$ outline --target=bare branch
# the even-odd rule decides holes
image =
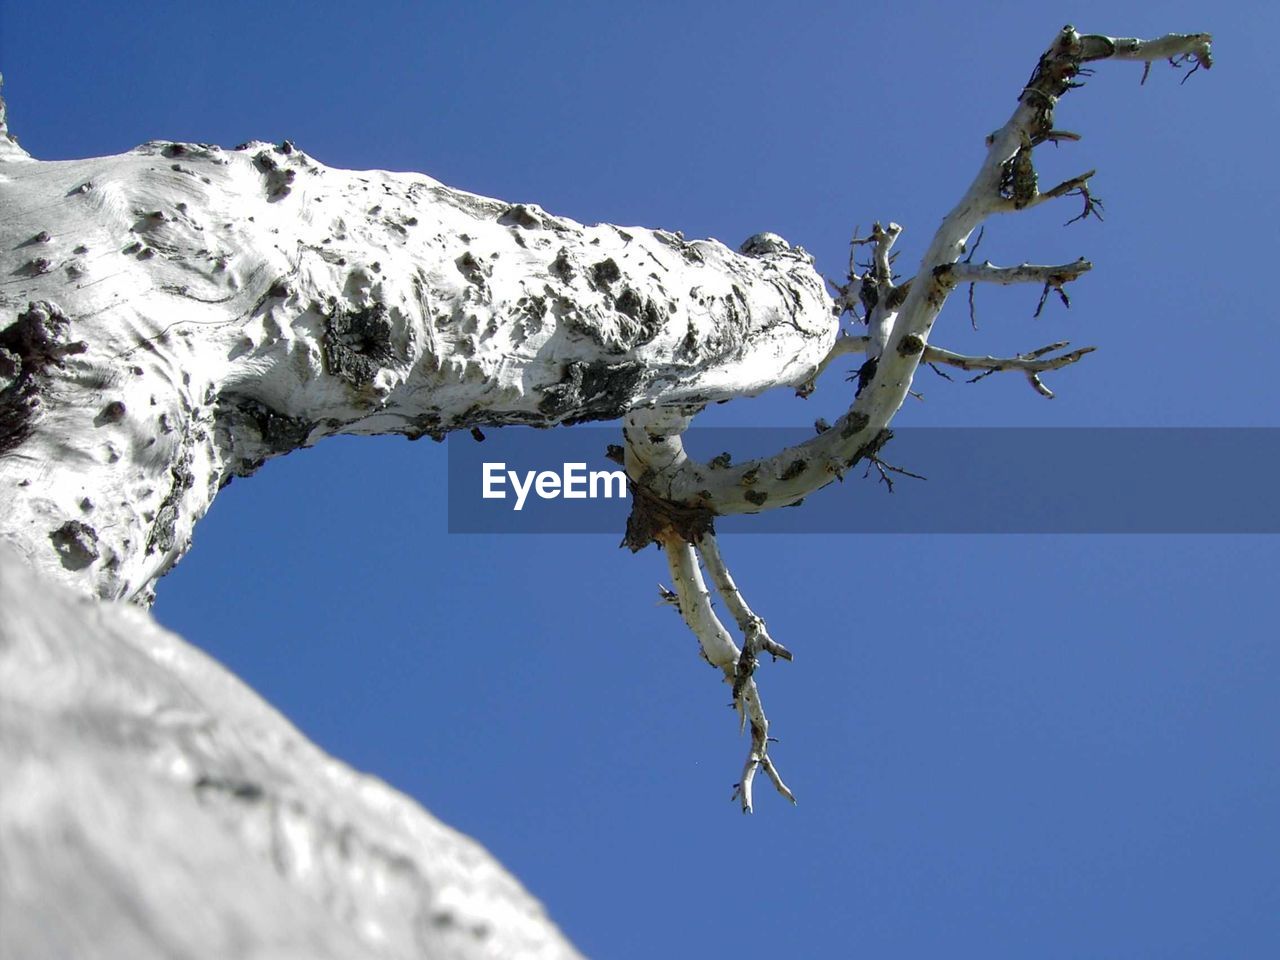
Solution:
[[[701,463],[689,457],[681,440],[697,409],[661,406],[632,410],[624,419],[628,474],[660,501],[713,516],[757,512],[796,503],[866,460],[889,482],[900,469],[888,466],[878,454],[891,435],[888,425],[911,391],[912,382],[921,361],[977,371],[980,377],[1003,371],[1021,372],[1041,396],[1053,397],[1039,375],[1075,363],[1093,347],[1053,355],[1068,346],[1064,341],[1010,358],[972,357],[929,346],[928,338],[947,299],[958,283],[1041,283],[1044,287],[1037,313],[1053,291],[1069,304],[1063,287],[1091,269],[1084,259],[1069,264],[1005,267],[973,263],[968,241],[990,216],[1069,195],[1084,197],[1083,216],[1100,216],[1101,203],[1088,192],[1089,172],[1040,192],[1031,155],[1037,144],[1076,140],[1079,136],[1057,129],[1053,116],[1060,99],[1089,72],[1084,63],[1110,58],[1139,60],[1189,58],[1201,66],[1210,66],[1208,35],[1180,35],[1153,41],[1114,40],[1080,33],[1067,26],[1042,55],[1009,120],[987,138],[987,154],[969,186],[933,234],[912,281],[894,286],[891,248],[902,228],[875,226],[869,236],[852,239],[848,286],[838,289],[846,301],[855,286],[868,324],[868,337],[840,337],[799,391],[807,394],[816,376],[838,357],[862,350],[868,359],[858,374],[859,386],[849,410],[827,429],[774,455],[732,464]],[[705,612],[685,618],[739,693],[736,701],[752,724],[752,748],[737,792],[750,810],[752,780],[758,768],[775,775],[767,755],[768,731],[755,686],[752,641],[740,652],[715,620],[702,588],[683,592],[680,577],[701,585],[699,571],[675,574],[682,610],[695,601],[706,604]],[[698,567],[690,549],[677,551],[664,537],[681,538],[673,531],[653,537],[685,566]],[[745,635],[758,628],[746,604],[736,611]],[[876,248],[861,276],[855,250],[866,243]],[[739,596],[729,577],[722,591],[728,605]],[[775,778],[780,792],[791,793]]]
[[[1109,38],[1096,35],[1081,36],[1082,60],[1109,59],[1149,63],[1156,60],[1166,60],[1177,63],[1189,59],[1208,70],[1212,65],[1212,36],[1206,33],[1191,34],[1172,34],[1153,40],[1144,40],[1133,38]]]
[[[944,265],[934,272],[940,280],[953,286],[968,282],[970,287],[970,316],[973,323],[973,285],[978,282],[987,282],[1005,285],[1020,283],[1041,283],[1045,285],[1034,315],[1039,316],[1050,292],[1055,290],[1066,306],[1071,306],[1063,285],[1077,278],[1092,268],[1092,264],[1083,257],[1072,263],[1059,265],[1042,265],[1024,264],[1014,267],[997,267],[986,261],[981,264],[973,264],[965,261]]]
[[[874,244],[874,268],[872,276],[880,284],[892,284],[891,250],[902,229],[899,224],[890,222],[886,229],[877,221],[873,226],[872,234],[866,241]]]
[[[662,543],[672,575],[677,602],[674,604],[700,644],[703,658],[726,674],[731,679],[740,655],[738,647],[713,610],[709,594],[692,544],[671,537]]]
[[[1023,264],[1011,267],[997,267],[986,261],[980,264],[961,262],[943,265],[934,274],[944,280],[948,280],[954,285],[982,282],[1009,285],[1021,283],[1049,283],[1056,286],[1077,279],[1092,268],[1092,264],[1083,258],[1067,264],[1049,265]]]
[[[730,573],[721,555],[715,535],[707,532],[697,544],[697,549],[706,565],[707,572],[730,613],[734,618],[744,637],[745,643],[743,654],[763,650],[776,659],[792,660],[793,656],[789,650],[772,639],[767,630],[764,620],[751,611]],[[739,682],[735,679],[735,696],[738,692]],[[738,673],[741,678],[741,660]]]
[[[678,609],[699,642],[704,659],[719,669],[734,689],[734,702],[742,724],[751,728],[751,743],[741,780],[735,787],[735,796],[740,799],[744,814],[753,811],[752,783],[757,769],[763,767],[780,793],[795,803],[795,797],[782,780],[768,755],[769,725],[753,676],[755,652],[762,649],[778,658],[791,659],[789,651],[769,638],[763,622],[750,611],[724,565],[713,536],[706,533],[698,546],[726,605],[744,628],[748,643],[743,651],[739,649],[714,611],[693,544],[673,535],[662,541],[673,579]]]
[[[902,467],[888,463],[875,453],[868,456],[869,463],[865,476],[869,476],[871,468],[877,469],[881,481],[887,486],[889,492],[893,493],[894,483],[890,474],[896,474],[920,480],[927,480],[925,476],[917,474]]]
[[[1086,218],[1091,215],[1102,221],[1100,210],[1104,209],[1104,205],[1100,198],[1092,195],[1088,182],[1096,173],[1095,169],[1068,179],[1045,191],[1032,191],[1029,196],[1019,199],[1002,196],[997,209],[1000,213],[1033,208],[1045,202],[1065,196],[1081,196],[1085,204],[1081,214],[1066,222],[1069,224]]]
[[[926,346],[923,359],[929,364],[940,363],[970,371],[985,371],[968,382],[974,382],[993,373],[1015,371],[1024,373],[1032,387],[1043,396],[1051,399],[1055,395],[1039,380],[1039,374],[1051,370],[1056,370],[1074,363],[1095,350],[1093,346],[1084,347],[1055,357],[1045,355],[1064,349],[1070,344],[1066,341],[1060,341],[1011,358],[984,357],[963,355],[931,345]]]

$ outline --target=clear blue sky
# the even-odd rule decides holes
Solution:
[[[454,537],[445,533],[445,449],[427,442],[337,440],[275,462],[221,494],[181,567],[160,585],[157,616],[230,665],[329,751],[409,792],[445,820],[480,839],[531,888],[575,941],[591,956],[1260,958],[1280,955],[1280,728],[1276,537],[740,536],[723,543],[743,587],[797,661],[764,668],[760,681],[780,739],[775,755],[801,801],[794,810],[762,788],[755,817],[742,818],[728,799],[744,751],[719,686],[674,614],[654,605],[662,558],[616,550],[617,536]],[[0,56],[13,130],[35,156],[52,159],[120,152],[152,137],[217,142],[288,138],[329,165],[422,170],[450,184],[587,220],[659,226],[736,243],[762,228],[784,233],[838,275],[853,226],[891,218],[905,225],[903,270],[964,186],[1052,33],[1070,18],[1081,30],[1133,35],[1213,30],[1220,66],[1180,87],[1172,71],[1108,64],[1060,108],[1059,124],[1086,136],[1043,160],[1044,181],[1095,167],[1108,221],[1060,226],[1076,210],[1059,205],[989,226],[982,253],[1001,263],[1092,258],[1096,270],[1073,288],[1074,308],[1031,319],[1033,290],[980,290],[981,330],[971,332],[961,297],[941,318],[934,342],[967,352],[1015,352],[1065,337],[1102,349],[1050,381],[1059,399],[1044,402],[1015,377],[949,384],[926,373],[901,422],[924,425],[1280,426],[1275,305],[1276,12],[1264,5],[1210,3],[702,4],[16,3],[0,5]],[[721,407],[716,423],[806,424],[847,404],[846,385],[836,381],[808,403],[780,396]],[[850,485],[848,509],[875,509],[877,490]],[[1233,496],[1231,462],[1206,496]]]

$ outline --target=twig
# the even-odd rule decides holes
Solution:
[[[726,605],[744,627],[748,645],[740,651],[712,608],[709,595],[693,545],[672,534],[661,541],[668,560],[682,617],[698,639],[704,658],[719,669],[734,688],[734,702],[742,725],[750,725],[751,744],[741,780],[735,786],[735,797],[740,799],[743,813],[751,813],[753,808],[752,784],[756,770],[763,766],[780,793],[795,803],[794,795],[782,780],[768,755],[769,726],[753,675],[755,652],[762,649],[778,657],[790,659],[789,651],[769,638],[762,621],[750,611],[723,563],[712,535],[706,533],[698,549],[708,561],[708,568]],[[745,661],[748,665],[744,676],[739,676]]]
[[[925,476],[914,473],[898,466],[887,463],[876,454],[869,454],[868,459],[869,463],[864,478],[868,477],[873,466],[878,471],[881,481],[887,485],[889,493],[893,493],[894,483],[889,474],[893,473],[921,480],[928,480]]]
[[[932,345],[927,345],[922,358],[924,362],[945,364],[969,371],[984,371],[968,381],[972,383],[998,372],[1018,371],[1024,373],[1032,387],[1044,397],[1052,399],[1054,395],[1039,379],[1040,373],[1061,368],[1076,362],[1097,348],[1091,346],[1083,347],[1055,357],[1045,355],[1064,349],[1070,344],[1066,341],[1060,341],[1011,358],[983,357],[958,354]]]

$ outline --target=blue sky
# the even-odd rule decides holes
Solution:
[[[160,585],[156,615],[239,672],[325,748],[418,797],[432,812],[482,841],[529,886],[590,956],[1272,957],[1280,947],[1280,656],[1275,640],[1278,539],[1260,536],[735,536],[722,543],[741,586],[797,661],[764,667],[760,683],[780,740],[775,756],[801,802],[794,808],[761,789],[756,816],[744,819],[728,799],[744,751],[720,686],[673,613],[653,603],[665,567],[656,551],[629,556],[613,536],[448,536],[445,525],[446,449],[425,441],[339,439],[277,461],[221,494],[185,562]],[[1278,426],[1274,160],[1276,12],[1263,6],[1182,3],[966,4],[353,4],[313,3],[7,3],[0,7],[0,54],[12,129],[35,156],[54,159],[120,152],[152,137],[217,142],[288,138],[328,165],[424,171],[450,184],[589,221],[658,226],[733,243],[766,228],[808,247],[829,275],[842,271],[851,230],[878,218],[903,223],[903,270],[964,187],[1044,46],[1067,18],[1083,30],[1144,37],[1169,31],[1214,31],[1219,66],[1180,87],[1172,71],[1109,64],[1060,107],[1059,124],[1086,136],[1040,161],[1042,183],[1095,167],[1108,220],[1060,227],[1077,210],[1059,205],[991,223],[981,252],[996,262],[1094,260],[1067,313],[1055,304],[1033,321],[1034,290],[979,290],[979,331],[971,331],[961,296],[940,319],[933,341],[961,352],[1008,354],[1066,337],[1101,349],[1049,381],[1059,398],[1042,401],[1016,376],[950,384],[925,372],[899,423],[934,426]],[[717,408],[708,423],[802,425],[847,406],[847,386],[838,377],[809,402],[779,395]],[[848,488],[849,510],[874,509],[879,492],[868,483]],[[1233,496],[1233,463],[1205,496]]]

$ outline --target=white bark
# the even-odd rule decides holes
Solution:
[[[51,163],[33,161],[12,144],[0,169],[0,361],[0,534],[44,571],[96,597],[148,600],[153,584],[187,549],[192,529],[222,485],[278,455],[338,433],[441,437],[462,427],[510,424],[550,425],[613,417],[652,404],[702,405],[809,378],[835,339],[838,319],[807,254],[780,242],[754,243],[749,256],[659,230],[581,225],[544,212],[452,190],[423,175],[331,170],[288,145],[250,144],[238,150],[154,141],[118,157]]]
[[[146,612],[124,603],[91,603],[43,577],[0,544],[0,922],[0,958],[157,959],[208,957],[314,960],[368,958],[568,958],[578,956],[533,898],[479,845],[449,828],[387,785],[328,757],[225,669],[174,635],[157,627]]]

